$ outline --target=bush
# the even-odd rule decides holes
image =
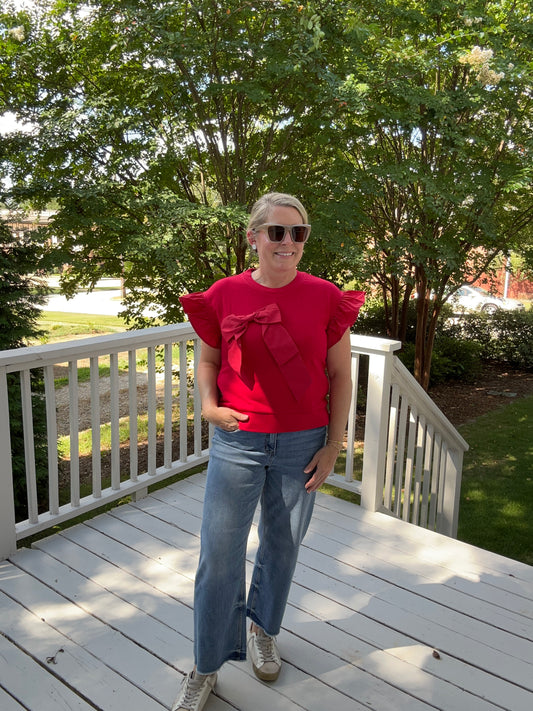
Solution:
[[[433,352],[430,385],[434,385],[452,379],[471,379],[481,371],[480,353],[481,349],[477,343],[461,337],[457,332],[448,334],[445,330],[437,333]],[[380,299],[374,298],[366,302],[359,316],[354,329],[357,333],[383,337],[387,337],[384,308],[383,303]],[[408,306],[406,338],[398,355],[406,367],[413,373],[414,363],[416,324],[416,304],[413,300]],[[442,313],[445,319],[452,311],[445,308]]]
[[[447,322],[443,327],[442,332],[449,337],[465,340],[472,343],[477,343],[480,349],[480,357],[484,360],[507,363],[512,366],[527,369],[533,369],[533,311],[504,311],[500,310],[491,315],[481,313],[469,314],[454,322]]]
[[[354,328],[354,332],[363,335],[369,335],[386,338],[388,337],[385,315],[384,305],[382,300],[375,297],[371,297],[366,300],[359,315]],[[416,328],[416,301],[411,301],[408,306],[407,318],[406,341],[414,343]]]
[[[438,335],[435,342],[432,359],[430,379],[430,387],[453,379],[472,380],[481,370],[480,348],[477,343],[446,336]],[[405,343],[398,357],[410,371],[414,371],[414,362],[415,346],[411,343]]]
[[[10,244],[11,236],[4,225],[0,224],[0,235],[5,241],[0,247],[0,349],[18,348],[25,345],[26,339],[38,336],[40,332],[37,321],[43,301],[42,288],[34,282],[31,276],[37,260],[37,247],[31,243],[19,244]],[[20,380],[19,374],[8,374],[7,380],[10,418],[10,433],[16,520],[27,518],[26,462],[24,442]],[[38,503],[44,503],[47,497],[48,477],[48,463],[43,374],[36,371],[31,376],[33,433],[34,437],[33,445],[37,477]]]

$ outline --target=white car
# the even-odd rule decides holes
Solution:
[[[526,307],[519,301],[492,295],[483,288],[463,285],[453,294],[449,301],[455,312],[474,311],[480,311],[486,313],[494,313],[499,310],[522,310]]]

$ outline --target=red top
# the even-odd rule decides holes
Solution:
[[[180,301],[199,337],[210,346],[221,349],[221,365],[217,382],[220,393],[219,404],[249,415],[249,421],[238,424],[241,430],[270,433],[305,430],[327,425],[329,421],[327,402],[329,386],[326,368],[327,349],[338,342],[348,327],[353,324],[364,301],[364,292],[354,291],[343,292],[330,282],[301,272],[286,287],[268,288],[257,283],[252,277],[252,269],[243,273],[217,281],[206,291],[182,296]]]

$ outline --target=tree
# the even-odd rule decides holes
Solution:
[[[127,289],[128,318],[140,325],[144,306],[156,304],[168,322],[182,319],[178,294],[204,288],[218,278],[244,269],[249,261],[244,229],[247,210],[264,190],[299,187],[301,156],[309,156],[314,116],[320,115],[322,106],[321,80],[325,64],[319,50],[322,37],[319,16],[293,0],[246,2],[209,0],[201,3],[179,0],[160,2],[104,0],[72,0],[54,3],[41,19],[30,24],[18,53],[9,55],[9,67],[19,94],[10,98],[18,113],[36,123],[36,132],[24,145],[13,136],[11,148],[13,197],[44,203],[55,198],[61,207],[51,229],[60,240],[70,269],[64,276],[64,287],[68,292],[83,283],[92,286],[101,275],[122,275]],[[322,256],[335,250],[325,243],[319,249]],[[312,164],[300,172],[312,173]]]
[[[18,348],[28,344],[29,340],[42,334],[37,322],[44,299],[45,288],[34,276],[35,263],[42,251],[42,246],[30,240],[15,240],[8,226],[0,221],[0,350]],[[17,521],[27,517],[26,465],[20,377],[12,372],[7,377],[10,417],[10,432],[13,468],[14,495]],[[46,500],[48,476],[47,440],[43,377],[39,372],[33,371],[31,376],[34,446],[38,493],[40,501]]]
[[[9,106],[38,127],[31,138],[10,137],[11,196],[43,204],[56,197],[61,207],[52,229],[60,239],[71,270],[65,274],[64,289],[95,282],[102,274],[123,275],[129,291],[128,316],[141,324],[144,305],[156,303],[168,321],[181,320],[178,294],[207,287],[213,280],[247,267],[244,227],[248,207],[264,190],[281,189],[301,195],[313,214],[313,238],[306,247],[303,267],[340,283],[372,281],[383,291],[390,336],[404,338],[409,300],[416,295],[417,314],[415,376],[427,387],[435,329],[443,304],[457,285],[485,270],[495,256],[517,247],[522,235],[531,234],[531,18],[526,0],[465,0],[460,5],[437,0],[381,0],[377,2],[270,0],[253,2],[109,0],[61,0],[38,20],[23,20],[24,39],[10,35],[1,70],[10,88]]]
[[[378,3],[353,2],[345,32],[347,50],[337,89],[339,114],[332,128],[341,147],[342,160],[352,168],[352,182],[367,220],[356,237],[366,244],[367,272],[383,292],[390,336],[404,338],[409,300],[416,296],[417,312],[415,376],[427,388],[435,331],[442,306],[455,287],[485,270],[496,255],[513,247],[533,219],[532,179],[531,86],[532,35],[530,9],[526,2],[463,2],[458,5],[437,0],[384,0]]]

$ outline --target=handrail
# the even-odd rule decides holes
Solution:
[[[138,498],[146,493],[148,486],[207,462],[209,455],[209,430],[203,421],[195,375],[199,356],[199,339],[188,322],[0,352],[0,452],[4,453],[0,461],[0,560],[16,550],[17,541],[129,495]],[[362,507],[386,512],[451,535],[456,533],[462,454],[468,446],[395,356],[399,341],[356,335],[351,336],[352,365],[352,402],[347,432],[347,453],[344,471],[330,476],[328,483],[359,493]],[[13,426],[22,431],[28,514],[27,519],[15,522],[12,463],[21,459],[4,455],[11,452]],[[45,422],[45,460],[33,439],[41,426],[39,418]],[[68,373],[68,385],[58,388],[55,369],[61,364]],[[89,384],[78,382],[82,361],[89,364]],[[89,404],[89,421],[80,424],[82,396]],[[67,457],[57,447],[60,433],[71,449]],[[100,376],[102,359],[110,376]],[[81,451],[82,437],[87,441],[88,454]],[[82,477],[82,465],[88,463],[88,476]],[[399,493],[403,490],[411,493],[404,502]],[[142,435],[138,428],[146,420],[146,432]],[[109,433],[109,445],[102,443]]]

